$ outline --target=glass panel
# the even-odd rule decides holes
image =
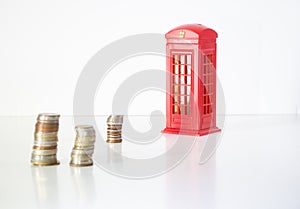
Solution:
[[[177,105],[174,105],[173,108],[173,114],[179,114],[179,110],[178,112],[179,109]]]
[[[191,85],[191,76],[187,76],[187,84],[190,85]]]
[[[174,77],[174,84],[179,84],[179,77],[180,76],[176,75]]]
[[[179,103],[178,99],[179,101],[179,96],[175,95],[174,98],[174,103],[175,105]]]
[[[180,113],[184,115],[185,115],[185,106],[181,106],[180,109]]]
[[[187,100],[186,104],[189,105],[190,103],[190,96],[186,96],[186,100]]]
[[[187,55],[187,64],[189,64],[190,66],[191,62],[191,55]]]
[[[182,75],[180,77],[180,84],[186,84],[185,81],[185,77],[186,76]]]
[[[185,86],[181,86],[180,89],[180,94],[186,94],[185,90]]]
[[[178,55],[174,55],[174,59],[173,62],[174,64],[178,64],[179,58],[179,56]]]
[[[181,55],[180,58],[180,64],[185,64],[185,55]]]
[[[191,94],[191,86],[187,86],[186,89],[187,93],[186,91],[187,95],[189,95]]]
[[[187,74],[190,75],[191,75],[191,66],[187,66]]]
[[[173,92],[173,94],[178,94],[179,92],[179,86],[178,85],[174,85]]]
[[[178,65],[174,65],[173,69],[174,67],[174,74],[179,74],[179,66]]]
[[[184,65],[180,65],[181,72],[179,73],[184,74],[186,73],[185,68],[187,66]]]
[[[181,96],[180,99],[180,104],[185,104],[185,96]]]

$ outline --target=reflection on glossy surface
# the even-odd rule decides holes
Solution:
[[[107,143],[107,159],[110,164],[115,163],[121,163],[122,161],[122,143]]]
[[[72,182],[72,184],[74,188],[75,194],[75,205],[76,205],[80,207],[85,207],[88,202],[91,206],[92,205],[95,199],[95,193],[96,195],[95,188],[95,183],[93,171],[93,166],[90,166],[86,167],[70,167]]]
[[[201,150],[200,152],[199,163],[201,164],[205,164],[215,153],[221,141],[222,134],[220,132],[218,133],[214,133],[209,135],[205,137],[201,137],[201,138],[205,138],[205,144]]]
[[[166,174],[166,178],[167,208],[177,209],[188,208],[195,208],[196,205],[201,207],[196,208],[214,208],[215,197],[216,189],[216,180],[215,176],[216,170],[216,158],[213,153],[210,158],[205,165],[200,165],[199,162],[200,157],[203,150],[207,149],[207,137],[197,137],[193,146],[191,150],[184,160],[175,168],[176,172],[172,171]],[[191,140],[192,137],[186,136],[185,140]],[[210,150],[206,150],[207,154]],[[215,136],[212,138],[216,138]],[[182,179],[179,181],[177,180]]]
[[[48,209],[57,208],[59,203],[59,192],[57,178],[57,167],[55,166],[44,166],[46,167],[38,166],[32,166],[31,169],[32,179],[34,187],[34,191],[36,199],[36,207],[42,209]]]
[[[122,143],[107,143],[106,150],[107,148],[107,162],[111,167],[115,167],[117,170],[117,168],[122,169],[123,167],[122,147]]]

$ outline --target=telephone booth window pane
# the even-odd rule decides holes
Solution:
[[[178,85],[179,83],[179,77],[180,76],[176,75],[174,77],[174,84]]]
[[[190,96],[188,96],[186,97],[187,101],[187,105],[190,105]]]
[[[187,66],[187,74],[190,75],[191,75],[191,66]]]
[[[180,84],[185,84],[185,77],[186,76],[182,75],[180,77]]]
[[[179,65],[179,56],[178,55],[174,55],[173,59],[174,57],[173,62],[173,63],[177,65],[178,63]]]
[[[185,96],[181,96],[180,99],[180,104],[184,105],[185,103]]]
[[[181,55],[180,58],[180,64],[185,64],[185,59],[186,55]]]
[[[187,64],[190,65],[191,65],[191,55],[187,55]]]
[[[177,75],[179,74],[179,66],[178,65],[174,65],[174,74]]]
[[[187,96],[189,99],[189,96],[191,93],[191,86],[187,86],[187,94],[188,96]]]
[[[184,115],[185,113],[185,108],[186,107],[182,106],[180,108],[180,114]]]
[[[191,85],[191,76],[187,76],[187,85]]]
[[[185,67],[185,65],[180,65],[180,69],[181,69],[180,73],[182,74],[186,74]]]

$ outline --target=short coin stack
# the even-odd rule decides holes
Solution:
[[[42,114],[39,114],[37,120],[35,127],[34,140],[34,144],[31,159],[31,163],[34,165],[42,166],[55,165],[59,164],[59,160],[58,162],[56,155],[57,151],[57,143],[58,139],[57,135],[59,127],[59,119],[60,115],[58,114],[46,113]]]
[[[121,143],[122,141],[122,132],[123,116],[121,115],[110,115],[107,119],[107,143]]]
[[[73,166],[88,166],[93,165],[93,163],[92,156],[94,152],[95,136],[95,131],[93,127],[94,126],[86,125],[79,125],[75,127],[76,133],[76,137],[75,144],[71,153],[71,160],[70,165]]]

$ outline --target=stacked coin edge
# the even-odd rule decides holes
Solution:
[[[71,157],[70,166],[79,167],[85,166],[89,166],[93,165],[92,154],[93,156],[94,150],[94,146],[96,137],[95,135],[95,131],[93,127],[94,126],[86,125],[79,125],[75,127],[76,133],[76,137],[74,146],[71,153]]]
[[[107,119],[107,143],[121,143],[122,141],[122,129],[123,119],[123,115],[110,115]]]
[[[43,166],[58,165],[59,163],[56,156],[57,152],[57,147],[58,135],[57,137],[59,126],[59,120],[60,116],[59,114],[51,113],[43,113],[38,115],[36,124],[35,125],[34,140],[34,144],[31,156],[31,164],[37,166]]]

